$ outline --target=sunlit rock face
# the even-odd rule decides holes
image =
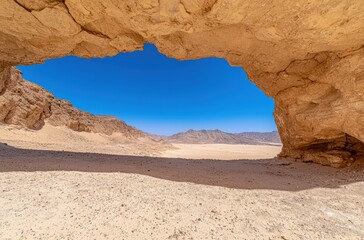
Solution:
[[[114,117],[104,116],[96,116],[73,107],[71,103],[67,101],[55,98],[52,94],[38,85],[34,84],[23,79],[20,71],[14,67],[8,67],[0,73],[0,122],[8,124],[21,125],[34,130],[42,128],[46,122],[54,126],[65,126],[75,131],[102,133],[109,135],[113,133],[120,133],[127,138],[136,138],[145,136],[144,133],[128,125],[124,122]]]
[[[360,0],[330,0],[316,1],[298,0],[290,2],[283,0],[264,1],[236,0],[145,0],[137,1],[119,0],[1,0],[0,8],[0,68],[4,69],[10,65],[39,63],[46,59],[70,55],[85,57],[98,57],[111,56],[121,52],[142,49],[144,42],[154,43],[163,54],[178,59],[193,59],[214,56],[224,58],[231,64],[243,67],[250,79],[254,82],[268,95],[274,98],[276,103],[275,118],[284,146],[280,157],[292,157],[334,166],[344,166],[349,164],[363,153],[364,127],[364,6]]]

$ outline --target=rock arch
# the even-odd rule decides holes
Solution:
[[[250,79],[255,83],[268,95],[275,99],[275,118],[284,146],[280,157],[293,157],[335,166],[342,166],[349,163],[364,151],[364,5],[358,0],[331,0],[315,1],[297,0],[293,3],[282,0],[261,1],[243,0],[146,0],[139,1],[123,0],[3,0],[0,4],[0,70],[2,75],[6,68],[14,65],[39,63],[46,59],[72,55],[84,57],[101,57],[114,55],[119,52],[132,51],[142,49],[145,42],[154,43],[163,54],[178,59],[193,59],[213,56],[227,59],[230,64],[243,67]]]

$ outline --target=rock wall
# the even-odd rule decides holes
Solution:
[[[364,60],[364,48],[353,52],[340,54],[328,53],[322,53],[312,59],[296,62],[286,70],[288,78],[299,77],[306,80],[306,84],[282,90],[275,95],[275,119],[284,144],[280,157],[293,157],[335,166],[341,166],[349,164],[364,152]],[[309,65],[313,66],[309,72]],[[304,68],[304,73],[299,71]]]
[[[0,66],[4,68],[9,65],[38,63],[46,59],[70,55],[85,57],[99,57],[110,56],[122,52],[142,49],[145,42],[154,43],[164,55],[180,59],[193,59],[214,56],[224,58],[231,64],[243,67],[250,79],[258,85],[266,94],[275,99],[276,107],[275,116],[284,147],[280,157],[293,157],[335,166],[343,166],[349,164],[363,152],[364,132],[364,82],[363,64],[364,26],[364,3],[356,0],[328,0],[316,1],[298,0],[291,2],[284,0],[259,1],[247,0],[143,0],[139,1],[121,0],[2,0],[0,6]]]
[[[71,103],[67,101],[55,98],[52,94],[39,86],[23,79],[20,71],[14,67],[8,67],[0,73],[0,122],[10,124],[21,125],[31,129],[38,129],[42,128],[46,121],[55,126],[66,126],[75,131],[81,131],[101,133],[109,135],[115,132],[123,134],[126,138],[136,138],[145,136],[144,133],[128,125],[124,122],[114,117],[102,116],[96,116],[73,107]]]

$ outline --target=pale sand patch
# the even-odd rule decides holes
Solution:
[[[335,169],[314,164],[274,160],[199,160],[110,155],[90,153],[76,153],[19,149],[8,146],[0,146],[0,239],[186,239],[359,239],[364,239],[364,207],[363,203],[364,173],[361,168],[345,169]]]
[[[146,156],[156,156],[162,151],[173,148],[171,144],[157,142],[147,138],[128,139],[118,132],[111,135],[107,135],[98,133],[86,132],[77,132],[63,126],[53,126],[46,123],[41,130],[33,130],[14,125],[0,124],[0,142],[7,143],[15,147],[27,149],[49,150],[82,152],[103,153],[110,154],[135,155]]]
[[[218,159],[222,160],[241,159],[265,159],[272,158],[276,157],[281,150],[281,146],[255,145],[246,145],[224,144],[172,144],[178,149],[167,150],[161,153],[161,157],[175,157],[180,158],[203,159]]]
[[[246,145],[224,144],[174,144],[157,142],[147,138],[128,139],[120,134],[104,135],[106,134],[83,132],[76,132],[66,127],[58,126],[53,126],[47,123],[41,130],[32,130],[19,126],[2,124],[0,127],[0,142],[7,143],[15,147],[27,149],[50,150],[80,152],[100,153],[124,155],[153,156],[201,159],[219,159],[223,160],[240,159],[260,159],[275,158],[281,149],[281,146],[265,145]]]

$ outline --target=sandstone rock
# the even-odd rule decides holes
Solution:
[[[112,56],[119,52],[140,49],[144,42],[154,43],[163,54],[179,59],[193,59],[214,56],[224,58],[231,64],[243,67],[250,79],[258,85],[266,94],[275,99],[275,117],[284,146],[281,156],[299,158],[337,166],[349,163],[363,152],[364,132],[364,6],[361,1],[351,0],[344,1],[338,0],[311,1],[301,0],[290,2],[282,0],[264,1],[238,0],[145,0],[137,1],[105,0],[2,0],[0,6],[0,68],[4,69],[9,65],[38,63],[48,59],[72,54],[83,57],[95,57]],[[43,110],[36,108],[33,113],[40,119],[44,117]],[[86,127],[72,122],[72,127],[76,129]],[[11,110],[12,101],[3,107]],[[359,146],[353,150],[352,145]]]
[[[0,73],[0,122],[9,124],[22,125],[32,129],[39,129],[44,125],[46,121],[55,126],[66,126],[76,131],[80,131],[101,133],[109,135],[113,133],[121,133],[128,138],[136,138],[145,136],[144,133],[128,125],[124,122],[114,117],[102,116],[96,116],[78,109],[74,108],[70,102],[56,98],[49,92],[37,85],[29,82],[23,79],[21,72],[14,67],[9,67]]]

